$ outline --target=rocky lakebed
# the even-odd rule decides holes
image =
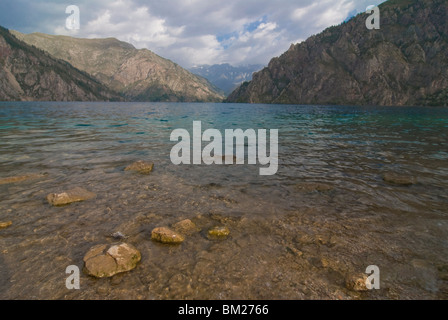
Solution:
[[[216,184],[184,187],[183,194],[171,192],[177,178],[153,174],[154,164],[141,160],[112,175],[121,175],[111,194],[103,194],[100,186],[92,181],[81,187],[75,187],[46,195],[41,186],[52,182],[51,175],[35,174],[0,179],[3,190],[19,193],[26,202],[9,206],[2,201],[2,220],[6,214],[11,220],[0,223],[2,278],[0,284],[0,297],[4,299],[30,298],[35,299],[395,299],[446,298],[448,294],[448,264],[444,252],[424,250],[429,245],[437,246],[442,240],[441,228],[448,222],[403,223],[401,212],[355,214],[344,210],[334,202],[340,195],[335,185],[315,182],[304,182],[285,188],[278,197],[286,194],[309,198],[324,198],[328,205],[311,207],[304,204],[302,209],[279,211],[275,203],[254,197],[248,188],[228,189]],[[418,183],[415,178],[387,172],[382,180],[389,188],[410,188]],[[66,269],[71,264],[82,269],[80,290],[69,290],[65,287]],[[367,290],[365,268],[371,264],[381,267],[381,289]],[[169,204],[165,210],[154,208],[131,210],[154,202]],[[242,206],[237,197],[254,198]],[[188,192],[202,195],[189,201]],[[362,203],[363,195],[359,194],[352,197]],[[264,216],[256,215],[256,211],[265,212]]]
[[[0,103],[0,299],[249,299],[333,299],[448,299],[448,109],[406,108],[212,104],[112,103],[31,103]],[[193,121],[201,121],[204,129],[279,129],[279,171],[273,176],[259,176],[260,165],[173,165],[169,154],[176,142],[170,142],[170,134],[177,128],[192,129]],[[379,271],[379,289],[366,289],[367,269]],[[79,290],[66,287],[76,268],[79,272]]]

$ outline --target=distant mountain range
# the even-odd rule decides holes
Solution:
[[[261,70],[265,66],[261,65],[251,65],[236,67],[232,66],[229,64],[218,64],[214,65],[202,65],[188,69],[193,73],[207,79],[215,86],[221,90],[227,96],[240,85],[244,82],[252,80],[252,76],[254,72]]]
[[[195,75],[169,60],[163,58],[146,49],[138,50],[131,45],[113,38],[103,39],[82,39],[63,36],[56,36],[39,33],[24,34],[2,28],[0,42],[0,67],[5,76],[0,79],[0,100],[93,100],[159,101],[180,102],[220,102],[225,97],[206,79]],[[54,85],[49,85],[50,78]]]
[[[389,105],[393,106],[414,105],[447,106],[448,102],[448,2],[444,0],[390,0],[380,5],[381,19],[380,30],[367,30],[366,25],[367,13],[360,14],[339,26],[329,28],[302,43],[294,45],[280,57],[272,59],[267,68],[255,74],[252,81],[243,84],[228,97],[227,102],[301,104],[368,105]]]

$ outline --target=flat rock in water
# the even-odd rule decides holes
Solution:
[[[143,161],[138,161],[134,163],[125,168],[125,171],[134,171],[143,174],[148,174],[152,172],[155,164]]]
[[[99,278],[104,278],[111,277],[119,273],[126,272],[134,269],[141,260],[141,254],[134,246],[124,243],[117,245],[99,245],[92,248],[88,251],[83,260],[85,264],[84,272],[92,276]]]
[[[0,178],[0,185],[6,184],[17,183],[29,180],[41,178],[45,176],[46,175],[40,174],[28,174],[30,175],[14,176],[15,177]]]
[[[311,182],[309,183],[301,183],[296,185],[296,189],[301,192],[316,192],[314,191],[322,192],[329,191],[333,190],[333,186],[321,183],[315,183]]]
[[[191,235],[195,233],[200,231],[200,230],[190,219],[186,219],[177,223],[172,226],[174,231],[178,232],[184,235]]]
[[[10,221],[6,222],[0,222],[0,229],[4,229],[7,228],[12,225],[12,222]]]
[[[216,226],[218,227],[214,227],[209,230],[208,229],[207,237],[212,240],[219,239],[223,239],[227,238],[230,234],[230,230],[226,227],[220,226]]]
[[[73,203],[93,199],[97,195],[84,189],[78,187],[66,192],[60,193],[52,193],[47,196],[47,200],[51,205],[56,206],[60,206],[67,205]]]
[[[155,228],[152,232],[151,235],[151,239],[158,242],[166,244],[181,244],[185,239],[182,235],[170,229],[163,227],[159,228]]]
[[[415,177],[409,176],[400,175],[392,173],[387,173],[383,175],[383,180],[389,183],[398,185],[407,186],[413,185],[417,182]]]

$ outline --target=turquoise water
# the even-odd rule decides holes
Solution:
[[[13,225],[0,231],[0,298],[72,299],[125,298],[148,299],[331,299],[448,298],[448,109],[430,108],[348,107],[215,104],[113,103],[37,103],[0,103],[0,178],[35,174],[44,175],[37,179],[16,183],[0,184],[0,222],[12,221]],[[260,165],[172,165],[170,132],[181,127],[191,132],[193,121],[202,121],[202,129],[279,129],[279,170],[275,176],[259,176]],[[134,271],[108,279],[97,280],[82,274],[80,291],[65,289],[65,268],[69,265],[83,266],[82,257],[92,245],[114,242],[108,235],[119,231],[130,237],[126,241],[135,245],[142,253],[142,262]],[[227,225],[231,231],[231,238],[220,242],[210,241],[200,232],[178,247],[166,247],[150,241],[151,229],[160,226],[168,226],[187,217],[204,230],[215,225]],[[347,274],[365,271],[368,265],[378,265],[382,271],[382,289],[363,293],[355,293],[345,288],[344,281]],[[98,194],[96,199],[63,207],[50,207],[45,200],[47,194],[80,186]],[[154,172],[148,177],[122,171],[125,167],[139,159],[155,163]],[[418,182],[411,186],[393,185],[382,180],[386,172],[415,177]],[[312,183],[325,184],[330,190],[314,190]]]

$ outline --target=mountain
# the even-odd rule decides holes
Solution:
[[[120,96],[104,86],[96,80],[87,74],[73,67],[66,62],[55,59],[43,51],[28,45],[14,37],[7,29],[0,27],[0,101],[27,101],[31,100],[50,101],[111,101],[121,100]]]
[[[422,105],[447,106],[448,96],[448,2],[444,0],[427,0],[423,1],[401,0],[391,0],[380,5],[381,19],[381,30],[367,30],[366,25],[367,14],[361,14],[341,25],[329,28],[302,43],[294,45],[280,57],[272,59],[267,68],[255,74],[252,81],[243,84],[228,97],[227,102],[303,104],[376,105]]]
[[[252,76],[254,72],[261,70],[265,66],[261,65],[251,65],[236,67],[232,66],[229,64],[218,64],[214,65],[202,65],[188,69],[193,73],[200,76],[205,78],[210,81],[213,85],[220,89],[227,95],[228,95],[240,85],[244,82],[252,80]]]
[[[138,50],[131,45],[113,38],[101,39],[83,39],[64,36],[56,36],[39,33],[25,34],[14,31],[14,35],[21,40],[45,51],[57,58],[68,62],[75,67],[91,75],[106,86],[119,93],[129,101],[215,102],[222,101],[224,97],[216,91],[214,87],[205,79],[195,75],[169,60],[165,59],[146,49]]]

